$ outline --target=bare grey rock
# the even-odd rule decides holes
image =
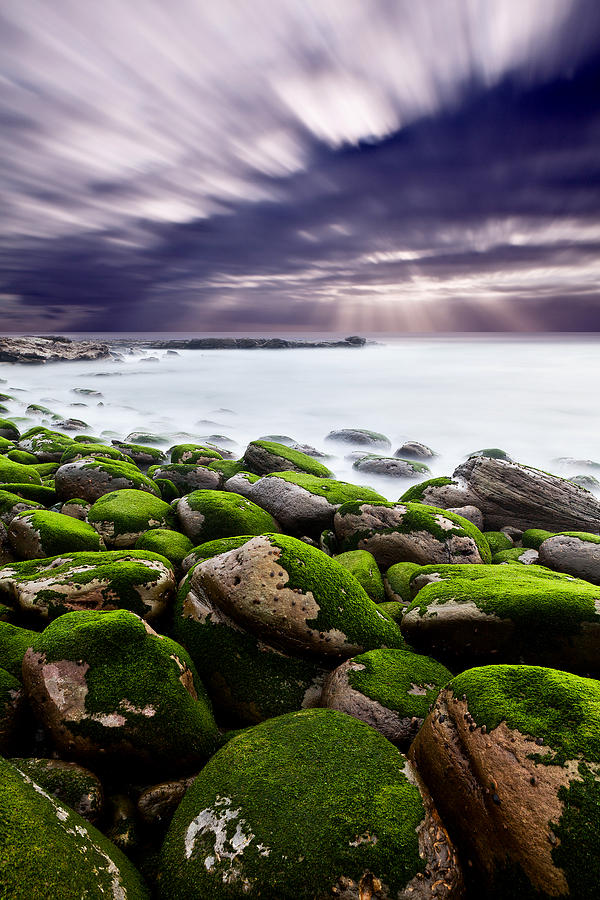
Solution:
[[[62,337],[40,337],[28,336],[26,337],[0,337],[0,362],[25,363],[43,363],[64,360],[93,360],[109,358],[111,354],[109,346],[105,343],[86,341],[75,341]]]
[[[558,571],[563,572],[596,584],[600,584],[600,541],[594,540],[595,535],[590,535],[588,540],[584,535],[579,536],[559,534],[546,539],[539,547],[539,564]]]

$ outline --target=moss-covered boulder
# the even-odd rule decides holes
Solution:
[[[0,418],[0,437],[4,438],[11,441],[18,441],[20,436],[19,430],[13,422],[7,419]]]
[[[158,890],[163,900],[223,900],[240,896],[303,900],[334,896],[391,899],[406,896],[433,896],[432,885],[440,881],[448,883],[449,896],[460,897],[461,877],[451,845],[430,800],[422,797],[413,775],[400,752],[373,729],[342,713],[321,708],[277,717],[233,737],[207,764],[186,794],[173,819],[163,847]]]
[[[199,444],[179,444],[170,448],[170,458],[172,463],[179,464],[194,464],[207,465],[213,461],[222,460],[222,454],[213,448]]]
[[[361,472],[395,478],[421,479],[431,472],[429,467],[422,462],[394,457],[386,457],[369,454],[356,459],[353,463],[353,468]]]
[[[37,428],[29,431],[22,435],[18,445],[19,449],[34,454],[39,462],[60,462],[62,455],[73,443],[72,439],[62,433],[44,428]]]
[[[105,494],[93,503],[87,517],[90,524],[102,538],[108,548],[112,549],[133,548],[142,534],[154,528],[172,528],[176,521],[175,514],[170,505],[161,499],[146,492],[133,489],[121,489]]]
[[[132,489],[160,496],[160,491],[156,484],[133,464],[116,460],[84,458],[60,466],[55,475],[55,483],[58,496],[62,501],[77,497],[93,503],[102,496],[116,490]]]
[[[353,500],[384,500],[383,496],[370,488],[349,483],[302,473],[282,472],[254,479],[242,472],[225,483],[226,489],[242,494],[269,511],[285,530],[301,536],[317,534],[332,526],[335,513],[343,503]]]
[[[277,523],[269,513],[252,501],[234,492],[206,490],[199,490],[180,498],[176,506],[177,517],[182,530],[195,545],[222,538],[240,535],[265,533],[279,530]]]
[[[25,697],[23,687],[20,681],[4,669],[0,667],[0,753],[5,755],[15,750],[21,728],[25,703]]]
[[[25,499],[20,496],[9,491],[0,490],[0,519],[5,525],[9,525],[13,518],[23,511],[41,509],[45,508],[41,503],[30,501]]]
[[[551,669],[520,665],[493,665],[462,672],[442,691],[409,753],[430,791],[449,830],[459,846],[471,883],[469,896],[503,900],[516,897],[526,900],[567,897],[589,900],[596,897],[600,880],[600,682]]]
[[[397,627],[389,618],[378,612],[377,607],[348,570],[319,550],[290,536],[270,534],[253,538],[237,549],[197,564],[191,572],[191,584],[194,591],[210,605],[214,606],[246,630],[287,652],[305,654],[322,658],[348,657],[365,650],[380,647],[403,647],[404,643]]]
[[[392,601],[386,601],[386,602],[378,604],[378,610],[389,617],[400,626],[406,607],[404,603]]]
[[[325,440],[344,444],[348,444],[356,446],[363,446],[380,447],[388,449],[391,448],[391,442],[384,434],[367,429],[353,428],[346,428],[333,431],[326,435]]]
[[[58,759],[36,758],[14,758],[9,761],[42,788],[92,824],[98,820],[102,813],[104,798],[103,787],[98,777],[92,772],[76,763]]]
[[[522,662],[548,665],[575,671],[591,672],[599,670],[600,627],[599,594],[596,585],[534,565],[496,565],[484,566],[462,565],[424,566],[411,577],[411,590],[418,593],[402,619],[402,631],[407,641],[417,649],[448,662],[451,666],[493,662]]]
[[[125,454],[121,449],[113,446],[94,443],[88,444],[74,441],[64,452],[61,457],[60,462],[62,464],[72,461],[85,458],[94,458],[113,459],[131,463],[132,459]]]
[[[527,565],[537,564],[539,559],[539,555],[538,551],[531,548],[521,547],[513,547],[512,549],[500,551],[494,554],[492,558],[492,563],[501,565],[514,563],[518,564]]]
[[[337,555],[333,558],[350,571],[368,595],[376,604],[385,601],[385,593],[382,577],[374,557],[369,552],[362,550],[355,550]]]
[[[180,586],[173,623],[173,636],[187,648],[208,691],[218,717],[223,722],[250,725],[281,714],[319,705],[325,671],[318,661],[290,656],[243,628],[211,601],[203,591],[194,589],[191,576],[187,576]]]
[[[390,602],[408,605],[412,602],[413,597],[410,591],[410,579],[414,573],[419,567],[418,563],[408,562],[403,562],[390,566],[387,570],[384,577],[384,586],[386,598]]]
[[[41,478],[37,470],[30,465],[24,465],[13,461],[4,456],[0,456],[0,486],[4,484],[41,484]]]
[[[23,677],[33,708],[60,752],[85,763],[112,760],[122,766],[127,762],[155,771],[169,773],[199,767],[216,748],[217,732],[208,698],[187,652],[171,639],[158,635],[139,617],[125,610],[101,613],[86,611],[69,613],[50,623],[23,659]]]
[[[108,551],[101,553],[71,553],[45,559],[13,563],[0,569],[0,598],[4,597],[25,612],[43,620],[53,619],[69,611],[86,609],[105,610],[128,609],[151,621],[157,618],[165,612],[175,593],[175,579],[173,570],[166,559],[156,554],[142,551]]]
[[[1,486],[3,490],[17,495],[26,500],[41,504],[46,507],[50,507],[56,503],[57,499],[52,478],[42,477],[42,484],[18,483],[6,483]]]
[[[440,690],[452,677],[450,671],[433,659],[405,650],[383,649],[372,650],[345,661],[326,677],[321,702],[323,707],[339,710],[365,722],[401,748],[406,750],[416,735]]]
[[[386,568],[400,562],[415,562],[420,564],[461,562],[476,563],[490,562],[491,556],[488,545],[481,532],[469,521],[447,511],[417,503],[385,502],[378,503],[358,501],[344,504],[335,514],[334,527],[341,550],[364,549],[372,553],[380,566]]]
[[[539,563],[554,570],[567,573],[576,577],[581,578],[596,584],[600,584],[600,535],[581,532],[564,532],[549,537],[540,544],[539,551]]]
[[[46,510],[23,511],[11,520],[8,530],[9,538],[15,554],[18,559],[24,560],[44,558],[62,553],[85,551],[100,551],[106,549],[103,540],[90,524],[60,513]]]
[[[206,464],[188,463],[173,463],[157,466],[151,466],[147,474],[155,480],[164,479],[170,480],[176,487],[180,495],[198,490],[219,490],[223,484],[223,477],[220,473],[209,468]]]
[[[140,876],[126,857],[94,827],[47,792],[27,775],[5,760],[0,758],[0,847],[0,896],[9,900],[30,900],[34,897],[46,900],[75,897],[90,900],[149,900],[149,894]]]
[[[35,455],[22,450],[15,449],[10,451],[6,454],[6,458],[18,463],[25,465],[36,464],[38,461]]]
[[[71,498],[60,506],[60,513],[82,521],[87,521],[87,516],[92,505],[87,501],[80,498]]]
[[[332,477],[333,473],[325,466],[310,456],[277,442],[264,440],[257,440],[251,442],[247,447],[244,454],[244,462],[250,471],[260,475],[264,475],[279,471],[289,472],[289,471],[306,473],[318,477]]]
[[[539,550],[539,548],[544,541],[555,534],[555,532],[542,529],[535,529],[533,528],[525,530],[522,534],[522,541],[523,547]]]
[[[208,467],[212,470],[218,472],[222,477],[224,483],[235,475],[246,471],[246,467],[243,460],[230,459],[211,462]]]
[[[149,466],[160,464],[167,461],[167,457],[165,453],[158,448],[135,444],[117,440],[112,440],[113,445],[118,447],[122,452],[126,454],[141,471],[146,471]]]
[[[499,531],[482,532],[488,543],[490,550],[493,555],[499,552],[512,549],[514,546],[513,540],[503,532]]]
[[[185,572],[188,572],[196,563],[228,551],[239,547],[250,539],[255,535],[238,535],[233,537],[224,538],[206,542],[194,548],[184,559],[182,565]]]
[[[183,561],[193,549],[193,544],[186,536],[175,530],[163,528],[157,528],[143,533],[138,539],[135,545],[135,549],[156,553],[168,559],[177,574],[181,574]]]

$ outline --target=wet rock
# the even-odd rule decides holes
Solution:
[[[275,472],[286,471],[303,472],[315,476],[329,478],[334,474],[325,466],[306,454],[290,448],[282,443],[263,441],[253,441],[248,445],[244,454],[244,461],[248,470],[259,475],[265,475]]]
[[[419,478],[431,473],[429,469],[425,464],[414,461],[392,457],[383,457],[372,455],[367,455],[355,460],[352,467],[358,471],[390,477],[401,478]]]
[[[539,548],[539,563],[559,572],[563,572],[596,584],[600,584],[600,536],[593,534],[572,532],[553,535],[542,542]]]
[[[378,447],[389,449],[392,446],[390,440],[383,434],[365,429],[340,429],[329,433],[326,437],[325,440],[348,444]]]
[[[134,465],[116,460],[85,458],[59,466],[55,476],[56,491],[60,499],[67,500],[76,497],[93,503],[105,494],[122,489],[133,489],[147,492],[156,496],[161,492],[152,480],[141,473]]]

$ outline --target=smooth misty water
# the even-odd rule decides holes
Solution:
[[[33,367],[0,363],[0,377],[7,380],[0,391],[15,392],[16,400],[7,402],[11,416],[24,416],[28,403],[39,402],[61,415],[82,418],[89,426],[84,432],[107,437],[124,437],[133,430],[159,432],[166,437],[165,447],[182,439],[177,433],[186,433],[194,441],[219,433],[237,442],[233,449],[241,455],[248,440],[270,434],[285,434],[335,455],[328,464],[339,478],[372,485],[394,500],[412,482],[360,475],[343,457],[354,448],[327,443],[323,438],[332,428],[361,427],[384,432],[392,442],[391,454],[405,439],[422,440],[441,455],[429,464],[433,474],[449,474],[471,451],[490,446],[502,447],[519,461],[569,476],[586,471],[583,467],[557,465],[553,458],[565,456],[600,460],[599,344],[592,340],[410,340],[356,349],[319,349],[182,351],[179,356],[167,356],[165,351],[138,352],[121,362],[61,363]],[[103,393],[102,404],[71,393],[74,387],[91,388]],[[41,422],[41,417],[27,419],[20,430]],[[142,362],[143,355],[159,357],[159,362]],[[83,401],[85,408],[71,405]]]

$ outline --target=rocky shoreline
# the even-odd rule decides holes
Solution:
[[[341,340],[312,341],[276,338],[255,338],[251,337],[237,338],[209,337],[202,338],[165,340],[139,339],[112,339],[105,341],[79,341],[61,336],[31,336],[15,337],[5,336],[0,338],[0,362],[39,364],[47,362],[119,358],[124,351],[130,348],[180,350],[234,349],[342,348],[355,348],[364,346],[368,340],[359,336],[351,336]]]
[[[13,899],[31,896],[174,900],[260,897],[287,900],[403,900],[422,898],[594,897],[597,889],[600,795],[600,501],[575,482],[519,464],[498,449],[479,450],[446,477],[431,478],[425,462],[434,452],[417,441],[406,442],[392,457],[387,436],[359,428],[330,432],[326,440],[351,452],[355,469],[420,480],[391,502],[370,487],[337,480],[327,457],[304,444],[257,438],[237,458],[220,444],[193,440],[164,449],[148,435],[123,435],[106,443],[94,434],[77,433],[77,422],[29,427],[7,416],[0,421],[0,896]],[[29,414],[52,415],[43,405],[29,404]]]

